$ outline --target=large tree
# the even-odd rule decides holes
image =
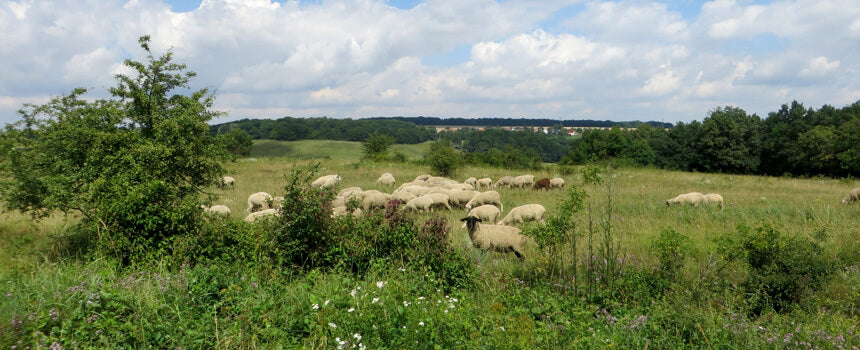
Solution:
[[[214,97],[205,89],[184,94],[194,73],[186,70],[186,65],[173,63],[171,51],[157,58],[150,51],[150,37],[144,36],[138,41],[147,54],[145,63],[127,59],[124,64],[132,69],[133,75],[116,75],[118,84],[109,91],[115,98],[89,101],[81,97],[87,90],[79,89],[42,105],[26,105],[19,112],[23,120],[6,126],[0,135],[0,193],[7,207],[31,213],[35,217],[43,217],[54,211],[81,213],[79,229],[97,235],[100,248],[127,261],[130,255],[144,253],[154,247],[169,247],[171,237],[199,229],[201,193],[223,173],[222,163],[228,155],[210,134],[207,122],[218,114],[210,110]]]
[[[703,121],[697,144],[698,155],[702,170],[709,172],[722,172],[742,174],[756,173],[760,164],[761,140],[761,120],[756,114],[748,115],[743,109],[729,106],[724,108],[717,108]]]

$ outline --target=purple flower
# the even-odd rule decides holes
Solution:
[[[57,321],[59,318],[58,311],[57,313],[56,309],[52,308],[49,312],[49,316],[51,317],[53,321]]]

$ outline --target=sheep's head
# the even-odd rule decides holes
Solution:
[[[460,221],[464,222],[466,225],[468,232],[473,233],[476,229],[477,223],[482,222],[482,220],[475,216],[471,216],[471,215],[464,218],[460,219]]]

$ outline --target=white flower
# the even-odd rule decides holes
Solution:
[[[377,283],[376,281],[376,286],[381,289],[382,288],[388,283],[383,281],[378,281]]]
[[[444,313],[448,313],[448,311],[450,310],[446,309],[445,308]]]
[[[416,299],[419,300],[423,300],[426,299],[422,296],[420,296]]]
[[[501,332],[502,331],[505,331],[505,328],[504,327],[500,327]]]
[[[330,322],[327,324],[331,327],[336,329],[337,327],[338,326],[334,323]]]
[[[359,341],[363,338],[362,337],[360,334],[356,333],[352,336],[357,340],[355,341]]]
[[[351,308],[347,310],[347,312],[351,312],[350,313],[355,311],[355,309],[353,308]]]
[[[318,303],[317,305],[316,303],[312,305],[312,309],[315,310],[319,310],[320,307]]]
[[[458,302],[458,299],[456,298],[451,298],[451,301],[454,302]]]
[[[424,322],[422,321],[418,323],[420,327],[421,326],[424,326]]]
[[[353,289],[349,294],[353,297],[355,297],[358,290],[359,289]]]
[[[410,304],[409,302],[404,300],[403,302],[404,306],[404,307],[408,307]]]
[[[365,346],[361,343],[359,343],[359,350],[366,350],[366,346]]]
[[[403,267],[399,268],[398,270],[402,272],[406,272],[406,269]]]
[[[329,304],[330,300],[325,300],[324,305],[325,306],[327,306]]]
[[[373,298],[372,300],[372,304],[373,304],[377,303],[380,299],[381,298]]]

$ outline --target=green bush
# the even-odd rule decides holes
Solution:
[[[662,277],[670,281],[674,281],[686,258],[686,253],[690,246],[688,238],[674,230],[670,229],[663,229],[652,243],[651,250],[655,254],[659,261],[659,270]]]
[[[439,140],[432,144],[429,152],[425,158],[425,162],[432,168],[434,175],[445,176],[451,176],[463,163],[462,156],[451,146],[450,141],[444,140]]]

